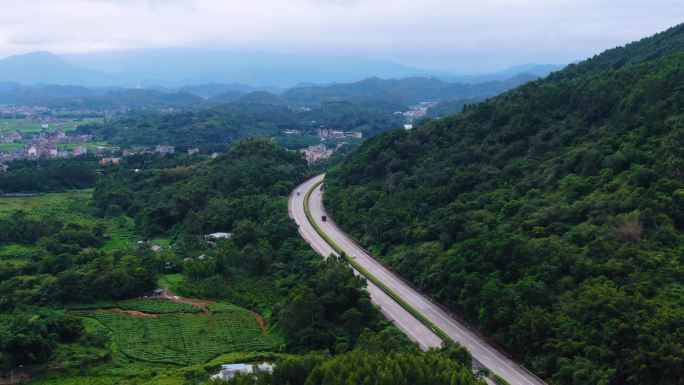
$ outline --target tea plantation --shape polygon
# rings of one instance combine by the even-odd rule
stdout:
[[[235,307],[233,310],[210,315],[178,313],[146,317],[139,317],[102,310],[79,313],[79,315],[95,319],[99,321],[111,330],[113,338],[122,353],[131,358],[144,361],[185,365],[201,363],[223,353],[259,351],[273,351],[273,342],[260,327],[257,321],[249,311]]]

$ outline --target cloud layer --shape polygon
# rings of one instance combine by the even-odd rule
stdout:
[[[268,50],[283,52],[318,52],[360,55],[398,61],[405,64],[434,69],[450,69],[462,72],[482,72],[525,62],[564,63],[590,56],[607,48],[652,34],[684,20],[684,8],[679,0],[553,0],[287,0],[31,0],[23,1],[1,0],[3,11],[0,17],[0,56],[43,49],[61,53],[149,47],[190,47]]]

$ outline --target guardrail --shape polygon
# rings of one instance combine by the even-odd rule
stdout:
[[[320,227],[311,214],[309,207],[309,200],[311,195],[316,188],[323,183],[323,179],[313,185],[306,193],[304,197],[304,210],[308,221],[316,231],[339,255],[344,257],[346,261],[370,281],[376,285],[396,302],[422,323],[430,329],[442,340],[453,340],[449,335],[419,312],[419,311],[405,301],[396,293],[361,265],[354,259],[346,254]],[[496,373],[492,373],[491,376],[495,382],[501,385],[510,385],[510,383]],[[522,368],[543,383],[545,382],[524,367]]]
[[[396,293],[361,265],[354,259],[343,251],[320,227],[311,214],[309,207],[309,200],[312,193],[323,181],[321,180],[312,186],[306,193],[304,197],[304,209],[307,219],[317,232],[339,255],[344,257],[346,261],[370,281],[378,287],[412,315],[434,332],[437,336],[443,340],[452,340],[450,336],[423,315],[416,309],[405,301]]]

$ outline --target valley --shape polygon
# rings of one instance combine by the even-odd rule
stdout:
[[[0,192],[0,384],[81,385],[680,385],[684,376],[684,29],[682,10],[663,0],[650,4],[597,2],[475,2],[303,1],[288,4],[202,1],[152,2],[58,0],[37,3],[28,18],[25,3],[8,4],[0,40]]]

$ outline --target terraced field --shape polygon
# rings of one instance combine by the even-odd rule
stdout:
[[[116,249],[126,251],[133,251],[136,246],[135,240],[140,237],[134,232],[134,219],[123,216],[114,219],[110,219],[105,222],[106,233],[107,240],[104,246],[105,250],[112,250]]]
[[[220,354],[236,352],[273,351],[274,344],[270,337],[266,335],[253,315],[245,309],[237,307],[227,307],[214,314],[191,314],[185,313],[159,314],[144,316],[134,316],[106,310],[79,312],[79,315],[95,319],[99,321],[112,331],[112,335],[122,353],[133,359],[145,361],[183,365],[202,363]]]

